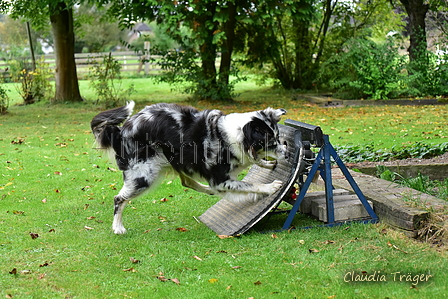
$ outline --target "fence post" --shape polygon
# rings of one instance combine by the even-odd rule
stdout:
[[[145,41],[144,43],[145,55],[145,75],[148,75],[149,71],[149,66],[150,66],[149,62],[150,56],[150,43],[149,41]]]

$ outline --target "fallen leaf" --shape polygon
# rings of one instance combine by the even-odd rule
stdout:
[[[41,200],[43,201],[41,202],[46,203],[47,201],[47,199],[45,198]]]
[[[87,220],[91,220],[97,218],[93,216],[89,216],[91,217],[87,217]]]
[[[170,280],[178,285],[180,284],[180,281],[176,278],[172,278],[174,279],[170,279]]]
[[[275,239],[279,238],[278,237],[276,234],[272,234],[271,237]]]
[[[240,269],[242,267],[240,266],[233,266],[232,269]]]
[[[167,198],[163,198],[159,200],[162,202],[166,202],[169,200]]]
[[[304,243],[305,245],[305,240],[299,240],[298,242],[303,245]]]
[[[335,295],[330,295],[332,296],[328,296],[327,299],[333,299],[337,296]]]
[[[57,193],[61,193],[62,192],[58,189],[53,190]]]
[[[111,167],[109,167],[106,169],[113,172],[117,172],[117,170]]]
[[[36,233],[30,233],[32,232],[29,233],[32,239],[36,239],[40,236]]]
[[[89,204],[85,204],[84,206],[84,210],[88,209],[89,208]]]
[[[137,272],[137,270],[135,270],[132,266],[131,268],[125,269],[121,270],[123,271],[126,272]]]
[[[41,267],[45,267],[50,265],[48,264],[50,263],[46,262],[38,266]]]
[[[253,283],[255,284],[253,285],[259,285],[263,284],[259,281],[257,281]]]
[[[317,253],[320,251],[316,249],[309,249],[309,252],[312,253]]]
[[[17,274],[17,270],[18,269],[14,268],[8,273],[11,274],[16,275]]]
[[[41,274],[36,278],[40,280],[44,278],[45,278],[46,274],[44,273],[42,274]]]
[[[93,230],[94,228],[86,226],[83,227],[87,230]]]
[[[210,279],[207,281],[210,283],[214,283],[218,282],[218,279],[214,278]]]
[[[159,280],[164,282],[169,280],[166,278],[164,277],[166,276],[157,276],[157,280],[158,278]]]
[[[24,270],[20,271],[20,274],[26,275],[31,274],[31,270]]]
[[[177,229],[176,227],[176,231],[185,232],[189,231],[187,229],[182,227],[178,227]]]
[[[22,215],[26,212],[22,211],[13,210],[12,213],[16,215]]]
[[[201,261],[203,260],[199,257],[195,255],[195,256],[192,257],[196,259],[200,261]]]
[[[229,238],[233,238],[233,236],[225,235],[217,235],[218,238],[223,239]]]
[[[6,294],[5,298],[10,298],[8,299],[13,298],[13,295],[11,294]]]
[[[140,263],[140,260],[138,260],[132,257],[130,257],[130,261],[135,264],[136,264]]]
[[[387,228],[386,230],[385,228],[381,230],[381,234],[384,234],[382,235],[387,234]]]
[[[62,175],[62,173],[58,171],[55,171],[54,174],[57,175]]]
[[[55,228],[54,230],[53,228],[48,231],[50,232],[55,232]]]
[[[322,243],[324,244],[333,244],[336,242],[331,240],[327,240]]]
[[[390,242],[389,240],[387,244],[390,248],[391,247],[395,249],[404,253],[408,254],[409,253],[399,248],[395,245],[391,243]]]
[[[233,285],[230,285],[226,287],[226,290],[230,290],[232,286]]]

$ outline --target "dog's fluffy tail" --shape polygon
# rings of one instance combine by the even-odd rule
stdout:
[[[125,106],[105,111],[100,113],[93,118],[91,122],[91,128],[96,140],[97,145],[102,149],[107,150],[111,148],[115,148],[117,143],[121,142],[121,130],[118,126],[131,116],[135,104],[132,100]]]

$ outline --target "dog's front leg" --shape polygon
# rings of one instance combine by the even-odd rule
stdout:
[[[237,192],[268,194],[272,194],[279,190],[282,185],[282,181],[276,180],[275,179],[272,183],[266,184],[254,183],[243,181],[232,180],[228,180],[222,183],[221,183],[213,188],[220,192]]]

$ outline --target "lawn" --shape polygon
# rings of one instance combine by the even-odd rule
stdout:
[[[129,234],[118,237],[111,232],[113,197],[121,187],[121,175],[93,147],[93,138],[89,129],[90,119],[102,109],[87,103],[68,105],[51,105],[40,103],[32,106],[11,106],[9,114],[0,116],[0,159],[1,163],[0,196],[0,297],[9,298],[295,298],[447,298],[448,264],[446,248],[437,248],[412,240],[385,224],[347,226],[260,234],[255,228],[239,238],[220,239],[209,229],[194,219],[217,201],[216,197],[200,194],[182,187],[177,179],[168,177],[157,191],[133,201],[125,210],[124,219]],[[238,102],[219,107],[227,112],[252,110],[267,106],[287,108],[289,117],[321,126],[335,144],[374,143],[378,148],[418,141],[438,143],[446,141],[446,122],[448,109],[444,106],[406,107],[360,107],[336,109],[319,108],[293,99],[291,93],[259,88],[249,83],[238,87],[241,94]],[[187,97],[167,92],[167,86],[154,86],[146,80],[134,79],[138,93],[133,96],[140,108],[153,101],[185,102]],[[285,219],[279,215],[267,224],[268,229],[278,229]],[[314,221],[300,215],[294,222],[297,227]],[[85,82],[80,83],[87,99],[94,99]],[[212,104],[189,101],[199,108],[212,108]],[[374,281],[354,282],[360,276]]]

